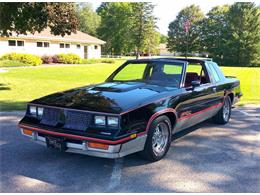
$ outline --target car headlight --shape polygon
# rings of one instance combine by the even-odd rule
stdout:
[[[106,117],[104,116],[95,116],[95,125],[101,125],[105,126],[106,124]]]
[[[35,106],[29,106],[29,114],[36,117],[42,117],[44,108]]]
[[[118,117],[107,117],[107,122],[108,126],[113,126],[114,127],[118,126],[118,120],[119,122]]]
[[[37,113],[37,109],[36,106],[30,106],[29,108],[29,112],[31,115],[35,115],[36,117]]]
[[[42,117],[43,113],[43,110],[45,110],[41,107],[37,107],[37,116]]]

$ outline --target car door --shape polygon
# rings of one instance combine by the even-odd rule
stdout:
[[[174,133],[192,126],[207,119],[211,117],[215,114],[218,109],[220,105],[219,95],[218,95],[216,90],[216,86],[208,69],[204,63],[202,64],[194,65],[188,64],[188,67],[186,69],[185,81],[183,86],[185,93],[180,96],[179,103],[176,108],[176,110],[178,117],[176,125],[174,131]],[[198,73],[200,68],[200,72],[199,79],[201,83],[200,85],[194,88],[186,83],[187,79],[191,82],[192,78],[188,79],[188,75]],[[193,78],[196,80],[196,76]]]

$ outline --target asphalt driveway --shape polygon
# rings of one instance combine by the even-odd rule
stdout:
[[[26,137],[22,136],[17,126],[17,123],[23,114],[23,112],[0,112],[0,192],[260,192],[260,106],[247,106],[234,109],[230,123],[224,126],[212,124],[210,121],[205,122],[180,134],[175,137],[167,156],[163,160],[154,163],[150,163],[141,159],[135,154],[119,159],[114,160],[91,157],[76,154],[62,153],[57,152],[31,142]]]

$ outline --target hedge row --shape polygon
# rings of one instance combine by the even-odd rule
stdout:
[[[7,60],[18,61],[25,64],[34,66],[42,64],[42,61],[40,57],[32,54],[28,54],[14,53],[8,53],[10,54],[6,54],[1,57],[1,60]]]
[[[15,64],[13,65],[16,66],[27,66],[29,65],[34,66],[42,64],[60,63],[63,64],[85,64],[104,63],[115,63],[115,59],[108,59],[104,58],[98,59],[82,59],[77,55],[72,53],[66,54],[59,54],[52,56],[46,56],[46,55],[41,57],[31,54],[11,53],[3,55],[0,59],[1,60],[6,62],[1,64],[3,65],[1,66],[5,66],[4,64],[8,64],[7,66],[11,66],[11,64]],[[13,62],[11,61],[15,61],[15,63],[11,63]],[[20,62],[21,64],[18,63]]]

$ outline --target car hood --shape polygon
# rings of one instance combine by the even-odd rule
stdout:
[[[178,90],[177,88],[145,83],[143,82],[108,82],[99,84],[96,85],[86,86],[70,90],[49,95],[33,101],[30,103],[52,106],[69,108],[73,109],[77,109],[100,112],[116,113],[117,114],[124,112],[130,109],[133,109],[152,102],[161,98],[166,97],[170,92]]]

